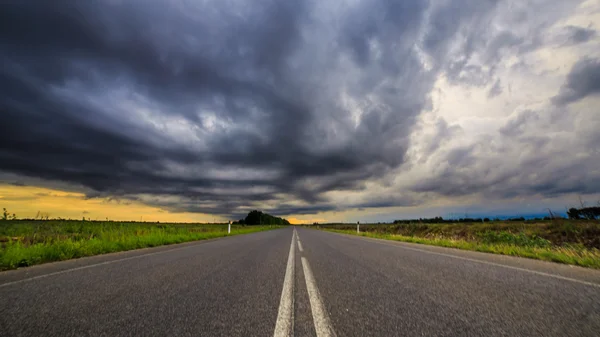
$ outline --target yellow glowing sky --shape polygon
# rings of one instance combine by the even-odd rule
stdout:
[[[170,212],[159,208],[146,205],[139,202],[124,200],[120,202],[100,198],[86,199],[84,194],[41,187],[0,184],[0,209],[6,207],[10,214],[15,213],[18,218],[35,218],[38,212],[48,213],[50,218],[80,219],[84,217],[92,220],[120,220],[174,222],[224,223],[228,220],[235,220],[207,214],[184,212]],[[359,220],[363,222],[391,221],[395,219],[441,216],[446,216],[448,212],[459,210],[466,212],[478,211],[478,207],[469,206],[475,202],[472,198],[456,198],[448,199],[439,199],[434,203],[429,203],[428,207],[437,207],[439,211],[428,212],[425,206],[352,209],[340,211],[323,212],[316,214],[292,214],[284,217],[294,224],[304,224],[336,222],[354,223]],[[560,209],[566,205],[572,205],[566,201],[578,199],[574,195],[569,198],[533,199],[525,205],[523,200],[512,200],[513,204],[517,202],[521,209],[531,212],[538,212],[544,207],[553,207]],[[595,195],[588,200],[600,200],[600,195]]]
[[[47,213],[50,218],[80,219],[84,217],[92,220],[121,220],[144,221],[179,222],[199,222],[203,223],[218,222],[225,222],[229,219],[208,214],[181,212],[171,212],[137,202],[125,200],[120,202],[99,198],[86,199],[83,193],[70,192],[41,187],[29,186],[18,186],[6,184],[0,184],[0,208],[7,208],[10,214],[15,213],[18,218],[35,218],[38,212]],[[360,212],[350,210],[336,213],[331,212],[309,215],[293,215],[285,218],[293,224],[310,224],[314,223],[355,221],[354,219]],[[375,213],[377,210],[368,210]]]
[[[101,198],[86,199],[83,193],[68,192],[55,189],[31,186],[17,186],[5,184],[0,184],[0,208],[6,208],[10,214],[15,213],[18,218],[35,218],[38,212],[47,213],[50,218],[80,219],[84,217],[94,220],[103,220],[108,219],[115,220],[150,221],[173,222],[200,222],[204,223],[217,222],[225,222],[229,219],[206,214],[183,212],[171,212],[133,201],[111,201]],[[311,216],[288,217],[291,223],[295,224],[321,222],[325,222],[326,218]]]
[[[34,218],[38,212],[48,213],[51,218],[65,218],[80,219],[84,217],[94,220],[103,220],[107,218],[111,220],[121,220],[175,222],[205,222],[224,221],[224,219],[205,214],[191,213],[178,213],[170,212],[136,202],[125,201],[121,203],[98,198],[94,199],[86,199],[84,194],[30,186],[0,185],[0,207],[5,208],[11,213],[15,213],[18,218]]]

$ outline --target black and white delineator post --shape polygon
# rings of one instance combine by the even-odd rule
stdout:
[[[360,232],[359,227],[359,223],[357,220],[357,234],[361,233]]]
[[[228,225],[228,234],[230,234],[231,230],[231,220],[229,220]]]

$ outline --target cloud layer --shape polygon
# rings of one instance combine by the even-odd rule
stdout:
[[[35,178],[85,191],[88,196],[132,199],[171,210],[238,216],[256,207],[280,214],[308,214],[345,209],[420,205],[435,198],[481,194],[491,198],[569,193],[593,193],[600,190],[597,162],[599,117],[592,107],[600,90],[600,56],[594,25],[568,23],[569,18],[587,18],[595,12],[588,3],[552,1],[542,4],[491,0],[421,1],[254,1],[91,1],[63,4],[11,2],[0,11],[0,166],[1,171],[27,179]],[[482,105],[466,109],[453,103],[453,89],[470,96],[482,94]],[[534,88],[531,97],[514,95],[512,86],[551,78],[547,88]],[[548,60],[546,70],[535,67],[549,48],[566,52],[558,69]],[[482,123],[476,132],[470,131],[475,121]]]

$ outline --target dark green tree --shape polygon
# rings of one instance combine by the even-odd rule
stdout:
[[[243,222],[247,225],[289,225],[289,222],[285,219],[277,217],[271,215],[257,210],[252,210],[254,211],[249,212]]]
[[[575,208],[570,208],[567,212],[568,218],[571,219],[580,219],[580,217],[579,210]]]

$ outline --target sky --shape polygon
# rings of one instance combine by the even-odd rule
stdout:
[[[293,222],[378,221],[430,216],[538,214],[580,205],[579,199],[592,206],[600,202],[600,0],[405,0],[292,0],[175,0],[3,1],[0,15],[0,205],[22,217],[33,217],[39,210],[55,217],[75,218],[177,221],[222,221],[241,218],[253,208],[288,218]]]

